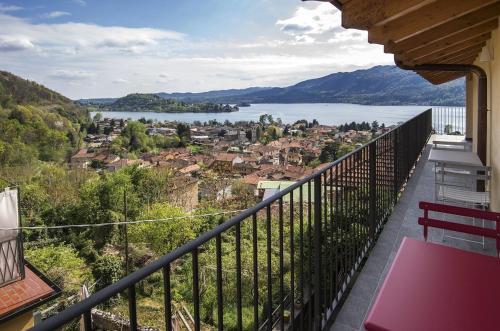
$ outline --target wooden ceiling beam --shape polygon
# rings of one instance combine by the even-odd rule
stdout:
[[[463,72],[436,72],[422,71],[418,71],[417,74],[418,74],[425,79],[433,83],[433,85],[435,81],[449,80],[453,80],[461,77],[465,75],[467,73]]]
[[[458,52],[450,54],[448,54],[439,58],[434,59],[432,62],[418,62],[417,60],[417,64],[434,63],[445,63],[446,61],[450,61],[458,58],[462,59],[471,56],[476,55],[476,56],[480,53],[482,49],[486,44],[487,43],[484,43],[477,46],[462,50]]]
[[[465,73],[447,73],[449,74],[444,74],[440,76],[434,77],[428,80],[433,84],[436,85],[438,85],[452,81],[460,78],[465,76],[467,74]]]
[[[429,60],[438,57],[445,56],[449,54],[455,53],[471,47],[483,44],[491,37],[491,33],[487,33],[478,37],[447,47],[440,50],[432,51],[422,56],[418,56],[416,57],[409,54],[404,53],[399,56],[406,61],[416,61],[429,62]]]
[[[385,52],[386,53],[407,53],[407,55],[415,58],[421,56],[428,54],[434,50],[439,50],[459,43],[465,40],[468,40],[486,33],[490,32],[498,27],[498,19],[495,18],[488,21],[450,35],[449,36],[439,40],[433,41],[427,44],[415,44],[405,43],[406,45],[402,43],[391,43],[383,47]]]
[[[390,0],[350,0],[343,5],[342,14],[342,26],[346,28],[350,28],[367,30],[373,26],[389,22],[391,20],[405,15],[412,11],[422,7],[437,0],[400,0],[396,1]]]
[[[446,61],[441,63],[450,64],[472,64],[476,58],[477,58],[478,54],[473,54],[471,55],[462,57],[449,60]]]
[[[477,54],[464,58],[451,60],[446,62],[446,64],[472,64],[476,58],[477,56]],[[426,71],[425,73],[426,77],[432,77],[441,75],[446,72],[438,71]]]
[[[478,10],[485,7],[490,4],[499,3],[499,0],[438,0],[427,5],[380,26],[376,26],[369,29],[369,42],[374,43],[384,44],[391,40],[397,43],[398,42],[429,30],[464,16],[469,13],[473,13]]]
[[[488,22],[490,25],[492,20],[498,20],[498,16],[500,15],[500,1],[473,12],[465,15],[419,34],[399,42],[388,42],[386,45],[386,52],[395,53],[402,50],[413,49],[418,47],[422,47],[434,42],[447,38],[452,35],[459,35],[464,31]]]
[[[410,66],[413,66],[419,64],[431,64],[442,63],[442,61],[447,61],[452,60],[456,58],[461,58],[467,56],[471,56],[479,53],[486,43],[483,43],[472,46],[455,52],[437,56],[431,56],[414,61],[403,58],[399,55],[394,55],[395,62]]]
[[[407,52],[401,53],[404,57],[414,59],[418,59],[422,57],[426,56],[440,52],[448,52],[451,50],[461,47],[465,45],[470,45],[486,41],[491,38],[491,32],[489,32],[470,38],[464,38],[463,41],[458,42],[451,45],[444,46],[440,46],[436,44],[432,44],[428,46],[424,47],[412,52]]]

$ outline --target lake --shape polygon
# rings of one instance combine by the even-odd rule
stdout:
[[[249,107],[240,107],[239,112],[225,113],[166,113],[144,112],[101,112],[104,118],[127,119],[131,119],[136,120],[142,118],[151,119],[155,119],[159,121],[175,121],[191,123],[197,120],[203,122],[215,119],[219,122],[223,122],[228,119],[230,122],[243,121],[258,121],[260,116],[264,114],[268,114],[272,115],[274,119],[280,118],[285,123],[293,123],[299,120],[304,119],[311,121],[314,119],[318,120],[320,124],[332,125],[336,125],[354,121],[359,122],[366,121],[371,123],[376,119],[380,124],[383,123],[390,125],[405,121],[411,118],[425,110],[431,108],[428,106],[372,106],[349,104],[315,103],[313,104],[254,104]]]

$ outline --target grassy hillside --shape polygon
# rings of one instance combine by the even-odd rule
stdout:
[[[25,165],[37,160],[59,162],[67,158],[78,145],[81,139],[80,128],[88,122],[88,114],[84,109],[76,105],[69,99],[39,84],[19,77],[4,71],[0,71],[0,166],[7,166]]]

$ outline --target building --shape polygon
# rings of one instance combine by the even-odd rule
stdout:
[[[233,169],[233,168],[236,164],[244,162],[241,156],[237,154],[227,153],[219,153],[215,158],[210,165],[210,168],[218,172],[223,172],[232,173]]]
[[[167,190],[167,201],[171,204],[180,207],[184,210],[189,212],[195,209],[199,202],[198,197],[199,186],[198,185],[198,180],[192,177],[188,176],[176,176],[169,182]]]
[[[80,149],[76,154],[71,157],[70,162],[71,167],[77,169],[85,169],[89,167],[96,153],[90,152],[86,149]]]

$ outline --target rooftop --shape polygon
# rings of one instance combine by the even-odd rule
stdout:
[[[26,309],[34,308],[44,303],[55,295],[59,295],[60,289],[52,283],[32,267],[25,264],[25,278],[11,283],[0,288],[0,322],[4,321],[12,317],[16,314],[22,312]]]

